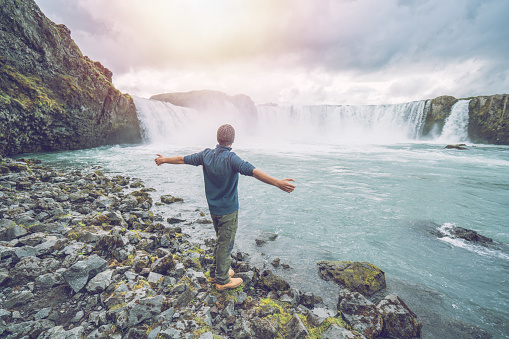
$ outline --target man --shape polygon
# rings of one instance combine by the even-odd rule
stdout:
[[[226,124],[219,127],[217,134],[218,144],[214,150],[206,149],[201,152],[186,156],[164,157],[158,154],[155,161],[158,166],[165,164],[187,164],[196,166],[203,165],[203,170],[206,196],[217,239],[213,254],[214,258],[210,270],[210,281],[214,282],[217,290],[222,290],[236,288],[244,281],[240,278],[233,278],[234,272],[230,267],[231,262],[230,255],[233,246],[238,224],[238,213],[239,205],[237,192],[239,173],[248,176],[252,176],[265,183],[275,186],[288,193],[292,192],[296,186],[290,182],[294,179],[277,179],[256,168],[248,162],[243,160],[230,150],[235,138],[235,129],[230,125]]]

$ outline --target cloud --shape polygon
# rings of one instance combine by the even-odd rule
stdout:
[[[371,0],[325,0],[319,1],[297,0],[214,0],[146,0],[79,0],[70,2],[62,0],[35,0],[50,18],[71,27],[73,37],[86,55],[100,61],[113,71],[115,84],[122,90],[141,95],[205,88],[225,91],[230,94],[246,93],[259,102],[284,100],[293,102],[388,103],[422,99],[434,95],[448,94],[462,96],[507,92],[509,85],[509,26],[505,17],[509,10],[509,2],[505,0],[398,0],[387,1]]]

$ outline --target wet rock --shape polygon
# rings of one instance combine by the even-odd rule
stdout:
[[[338,304],[337,309],[341,311],[344,318],[352,327],[368,338],[375,338],[381,334],[383,327],[383,322],[382,317],[375,305],[358,292],[352,292],[346,289],[342,289],[339,294]]]
[[[268,232],[264,232],[260,234],[259,234],[255,240],[256,244],[259,246],[263,245],[267,242],[270,241],[275,241],[278,235],[275,233]]]
[[[171,204],[177,202],[181,202],[185,201],[181,198],[175,197],[171,195],[162,195],[160,198],[161,202],[165,204]]]
[[[455,149],[464,150],[468,149],[465,144],[450,144],[443,147],[446,149]]]
[[[441,227],[436,231],[431,232],[441,238],[443,237],[447,237],[463,239],[467,241],[474,242],[484,246],[488,246],[494,243],[493,239],[484,236],[480,234],[473,230],[467,229],[450,224],[446,224]]]
[[[314,308],[315,305],[323,302],[322,298],[310,292],[305,292],[300,295],[300,304],[310,309]]]
[[[417,319],[417,317],[401,299],[397,295],[391,294],[378,302],[376,306],[383,318],[383,330],[382,335],[393,338],[411,338],[420,337],[421,333],[422,325]]]
[[[347,289],[361,293],[367,296],[370,296],[379,291],[386,288],[385,273],[377,267],[369,263],[362,262],[340,261],[323,261],[318,263],[319,273],[322,279],[327,280],[332,280]]]
[[[275,275],[270,271],[266,270],[262,274],[258,283],[261,286],[273,291],[285,291],[290,289],[290,285],[284,280],[281,278]]]

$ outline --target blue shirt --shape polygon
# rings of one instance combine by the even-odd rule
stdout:
[[[196,166],[202,165],[204,174],[205,190],[207,200],[210,212],[216,215],[224,215],[232,213],[239,209],[238,194],[237,189],[238,185],[239,173],[243,175],[249,176],[253,175],[254,166],[248,162],[243,160],[233,152],[231,152],[231,148],[226,146],[219,145],[213,150],[208,148],[198,153],[188,155],[184,157],[184,163]]]

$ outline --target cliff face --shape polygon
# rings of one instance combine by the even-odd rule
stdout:
[[[71,38],[69,29],[63,25],[57,25],[45,17],[33,0],[0,0],[0,155],[9,155],[18,153],[88,148],[107,144],[140,142],[141,138],[134,104],[131,96],[120,93],[112,84],[112,72],[100,64],[84,56]]]
[[[449,116],[453,105],[460,100],[470,100],[469,107],[469,118],[468,131],[469,139],[474,142],[504,145],[509,145],[509,94],[501,94],[503,95],[482,96],[460,99],[450,96],[441,96],[430,100],[429,105],[429,110],[426,114],[422,135],[432,137],[440,135],[446,120]]]
[[[482,96],[472,98],[469,104],[469,124],[468,129],[469,135],[472,141],[481,142],[486,142],[494,144],[498,144],[509,145],[509,94],[504,95]]]

